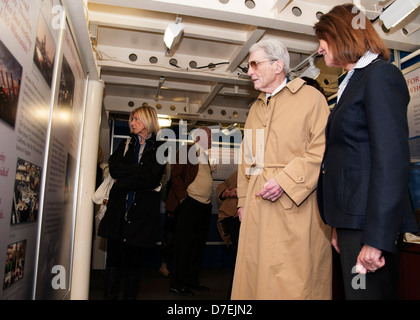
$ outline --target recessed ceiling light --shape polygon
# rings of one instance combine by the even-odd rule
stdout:
[[[298,17],[302,15],[302,11],[298,6],[297,8],[296,6],[292,8],[292,13],[296,16]]]
[[[244,4],[246,4],[244,5],[250,9],[256,8],[255,7],[256,5],[254,1],[252,0],[245,0]]]
[[[138,57],[136,54],[133,53],[129,55],[129,60],[133,62],[137,61]]]

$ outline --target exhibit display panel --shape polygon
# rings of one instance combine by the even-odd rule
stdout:
[[[1,1],[0,8],[0,102],[0,258],[5,267],[0,274],[0,299],[62,299],[68,293],[72,253],[77,185],[86,90],[86,78],[66,16],[65,10],[60,1],[22,0],[18,1]]]

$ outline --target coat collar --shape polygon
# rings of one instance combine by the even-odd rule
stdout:
[[[359,80],[365,72],[369,70],[371,66],[380,61],[385,61],[379,56],[368,64],[358,68],[353,69],[354,71],[353,75],[352,76],[349,80],[345,90],[344,91],[341,96],[340,99],[336,105],[332,110],[336,110],[341,104],[341,103],[347,95],[351,93],[351,89],[350,88],[355,84],[359,83]],[[342,82],[344,78],[340,77],[339,81],[340,79]],[[347,75],[345,72],[344,77]]]
[[[146,141],[145,149],[148,149],[152,147],[156,144],[157,140],[156,138],[157,138],[155,134],[151,134],[146,138],[145,143]],[[130,134],[131,138],[132,137],[131,141],[135,144],[139,143],[139,136],[135,134],[131,133]]]
[[[294,80],[288,81],[283,89],[273,95],[274,98],[276,96],[287,88],[292,94],[294,94],[299,91],[302,86],[306,83],[303,79],[299,78],[295,78]],[[266,94],[265,92],[261,92],[258,97],[258,99],[260,99],[264,101],[266,100]]]
[[[299,91],[302,86],[306,83],[303,79],[299,78],[295,78],[287,83],[285,88],[288,88],[291,93],[294,94]]]

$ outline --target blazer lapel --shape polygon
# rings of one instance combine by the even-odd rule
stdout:
[[[330,124],[333,118],[338,109],[342,106],[343,102],[352,91],[353,87],[358,84],[359,81],[364,72],[368,66],[367,67],[355,70],[347,85],[340,98],[340,99],[333,108],[330,113],[326,128],[326,137],[328,140]],[[344,75],[339,78],[339,84],[342,82],[345,77],[345,75]]]

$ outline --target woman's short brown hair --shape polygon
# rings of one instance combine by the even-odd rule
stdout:
[[[325,40],[334,56],[334,63],[340,66],[344,66],[350,63],[355,63],[369,50],[379,55],[384,59],[390,61],[390,54],[389,50],[374,28],[372,24],[366,17],[363,12],[352,4],[346,4],[333,7],[328,13],[321,16],[320,20],[314,25],[315,33],[319,40]]]
[[[137,108],[131,112],[129,118],[129,122],[130,132],[132,131],[131,124],[132,121],[135,114],[137,114],[138,118],[142,121],[148,133],[150,133],[157,134],[160,129],[158,118],[156,110],[152,107],[148,106],[142,106]]]

